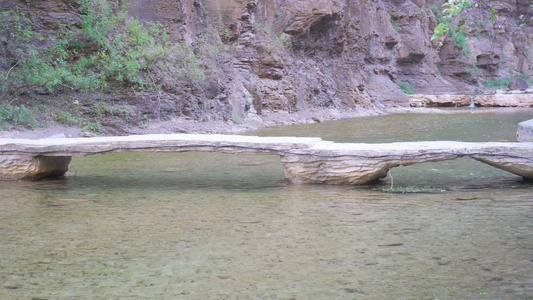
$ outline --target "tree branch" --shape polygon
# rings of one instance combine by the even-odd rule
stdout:
[[[20,95],[19,92],[19,90],[24,89],[30,89],[36,87],[42,87],[42,88],[46,87],[46,86],[49,81],[48,79],[45,83],[41,84],[35,84],[23,85],[17,88],[14,92],[14,94]]]
[[[13,68],[17,66],[21,61],[20,59],[19,61],[17,61],[15,65],[12,66],[8,71],[5,78],[7,80],[9,77],[9,75]]]

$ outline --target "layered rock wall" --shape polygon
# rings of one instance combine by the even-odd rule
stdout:
[[[520,16],[530,17],[529,2],[525,0],[496,1],[499,18],[494,22],[485,21],[488,12],[473,9],[468,13],[461,28],[466,40],[462,45],[448,38],[430,41],[433,29],[438,22],[433,11],[438,10],[443,0],[257,0],[116,0],[128,4],[130,14],[142,20],[163,23],[174,43],[183,42],[198,47],[209,39],[198,39],[211,34],[214,27],[225,48],[218,56],[215,67],[206,67],[205,82],[192,83],[172,78],[162,79],[160,92],[136,93],[138,109],[155,117],[185,117],[199,120],[220,119],[240,122],[276,111],[291,112],[320,109],[355,110],[359,108],[379,108],[409,104],[408,98],[398,86],[398,82],[406,82],[415,88],[417,93],[434,94],[474,92],[485,79],[512,76],[522,73],[528,76],[533,74],[531,49],[533,45],[533,28],[530,22],[522,23]],[[45,33],[57,29],[58,24],[79,22],[76,1],[58,0],[27,1],[23,0],[1,0],[1,7],[30,10],[38,13],[32,14],[32,23]],[[0,59],[0,68],[8,70],[10,66],[5,59]]]
[[[474,91],[484,79],[533,73],[529,51],[533,35],[531,26],[521,26],[520,16],[530,13],[526,1],[499,1],[496,6],[501,17],[495,22],[479,22],[487,17],[487,12],[475,9],[469,12],[461,29],[466,39],[464,49],[460,49],[455,41],[449,39],[431,42],[432,30],[438,22],[434,13],[444,1],[403,0],[382,0],[327,1],[321,0],[212,0],[196,1],[183,1],[181,14],[188,17],[181,20],[187,29],[182,36],[189,38],[201,33],[200,16],[190,17],[196,13],[191,7],[201,7],[210,23],[223,25],[228,39],[235,46],[232,58],[235,83],[225,83],[233,109],[232,115],[246,116],[277,111],[291,112],[319,108],[356,109],[360,107],[377,107],[408,104],[408,98],[398,87],[397,83],[403,81],[413,86],[418,93],[437,94]],[[155,14],[164,3],[173,1],[160,0],[152,4]],[[169,18],[161,17],[161,21],[169,23]]]

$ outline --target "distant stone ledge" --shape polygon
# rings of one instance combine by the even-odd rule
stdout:
[[[439,95],[427,95],[421,94],[409,95],[410,107],[464,107],[468,106],[485,107],[533,107],[533,89],[529,89],[524,91],[513,91],[506,93],[487,94],[469,95],[453,95],[449,94]]]
[[[517,135],[517,141],[520,142],[533,142],[533,119],[527,121],[525,121],[518,124]]]

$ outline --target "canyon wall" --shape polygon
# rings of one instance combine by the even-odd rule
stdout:
[[[153,115],[184,117],[200,120],[220,119],[241,122],[273,112],[302,112],[320,109],[355,110],[362,108],[374,109],[409,105],[408,96],[397,86],[399,82],[409,83],[419,94],[472,93],[481,87],[484,79],[524,75],[533,76],[533,56],[530,49],[533,44],[533,26],[528,20],[523,27],[520,16],[531,17],[528,0],[494,1],[500,17],[494,22],[487,21],[488,12],[472,9],[466,15],[462,28],[466,42],[461,45],[449,38],[430,39],[438,22],[432,9],[439,8],[443,1],[433,0],[119,0],[128,5],[128,13],[144,21],[153,21],[162,23],[175,43],[185,43],[199,47],[208,40],[199,38],[216,32],[224,48],[216,56],[216,67],[206,67],[205,81],[195,83],[166,79],[161,82],[162,90],[157,93],[140,91],[134,95],[139,109]],[[75,0],[2,0],[1,5],[3,9],[15,7],[39,11],[31,19],[43,31],[55,30],[59,23],[76,22],[79,18]],[[8,69],[9,65],[0,59],[0,68]]]

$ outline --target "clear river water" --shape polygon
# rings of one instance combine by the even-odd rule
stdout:
[[[75,158],[66,179],[31,182],[0,182],[0,299],[533,299],[533,184],[516,176],[469,159],[465,159],[395,168],[381,183],[365,186],[294,185],[286,182],[278,156],[255,156],[189,152],[185,153],[118,153]],[[249,135],[316,136],[338,142],[384,142],[430,140],[483,141],[515,141],[517,123],[533,117],[533,110],[475,110],[454,114],[400,114],[350,119],[318,124],[264,129]]]

